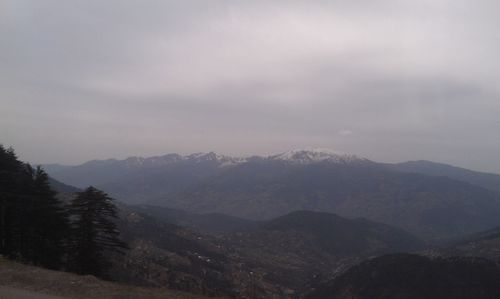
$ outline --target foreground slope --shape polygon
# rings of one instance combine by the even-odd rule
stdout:
[[[486,259],[457,257],[443,258],[430,258],[416,255],[404,254],[384,256],[369,260],[351,268],[333,280],[322,285],[305,298],[310,299],[336,298],[340,299],[399,298],[404,299],[431,298],[474,298],[478,299],[485,298],[500,298],[500,265]]]
[[[147,288],[137,287],[100,280],[92,276],[82,276],[65,272],[54,271],[25,265],[16,263],[2,259],[0,259],[0,298],[46,298],[48,299],[65,298],[168,298],[189,299],[200,298],[204,297],[172,290],[156,288]]]

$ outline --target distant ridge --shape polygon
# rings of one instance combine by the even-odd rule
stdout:
[[[77,167],[91,167],[107,165],[122,164],[130,168],[151,167],[156,167],[168,165],[176,163],[189,161],[198,163],[209,161],[216,162],[223,166],[235,165],[256,160],[277,160],[293,162],[304,164],[311,163],[326,162],[324,161],[333,162],[344,163],[364,161],[369,161],[368,159],[352,154],[345,153],[326,148],[315,148],[310,147],[306,148],[293,149],[285,152],[263,156],[254,155],[249,157],[224,155],[214,152],[201,152],[184,155],[173,153],[157,156],[145,157],[135,156],[131,156],[124,159],[101,159],[91,160],[79,165],[72,166],[57,164],[46,164],[42,166],[49,172],[56,173]]]
[[[59,171],[49,172],[50,176],[66,184],[82,188],[91,185],[103,190],[115,198],[129,204],[147,204],[166,207],[201,214],[219,213],[254,220],[267,220],[298,210],[306,210],[330,212],[349,218],[360,217],[396,226],[410,232],[427,241],[458,237],[500,225],[500,194],[493,190],[498,176],[479,173],[444,165],[416,163],[387,164],[379,163],[351,154],[345,154],[327,149],[295,149],[279,154],[263,157],[231,157],[211,152],[186,155],[171,154],[148,158],[132,157],[122,160],[111,159],[90,161],[81,165],[66,168],[57,167]]]
[[[434,176],[444,176],[476,185],[496,192],[500,192],[500,175],[498,174],[479,172],[459,167],[423,160],[416,161],[411,161],[393,164],[386,164],[386,168],[400,172],[408,172],[417,173]]]

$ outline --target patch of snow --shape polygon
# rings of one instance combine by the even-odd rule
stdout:
[[[364,162],[369,160],[351,154],[347,154],[329,149],[317,148],[308,148],[306,149],[298,149],[292,150],[276,155],[270,156],[269,159],[273,160],[277,160],[284,161],[296,164],[310,164],[322,162],[327,162],[341,164],[347,164]]]

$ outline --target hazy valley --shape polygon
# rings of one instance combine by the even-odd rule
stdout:
[[[212,153],[183,156],[172,154],[163,157],[94,161],[77,166],[45,166],[55,180],[53,186],[68,197],[75,190],[65,184],[95,185],[119,199],[120,219],[119,226],[123,237],[130,246],[125,256],[117,256],[111,272],[114,279],[127,283],[158,287],[166,287],[198,294],[244,298],[266,298],[272,295],[281,298],[320,298],[317,294],[324,292],[338,293],[345,275],[335,280],[335,287],[328,287],[332,280],[363,260],[390,253],[411,252],[428,256],[432,259],[438,256],[479,256],[498,261],[500,253],[497,249],[499,236],[496,227],[500,227],[500,197],[493,186],[500,176],[482,173],[426,161],[391,164],[378,163],[351,155],[342,155],[323,150],[297,150],[269,157],[233,158]],[[426,260],[413,261],[412,267],[425,266]],[[397,262],[406,263],[402,256]],[[454,259],[445,262],[455,264]],[[376,265],[383,270],[384,264]]]

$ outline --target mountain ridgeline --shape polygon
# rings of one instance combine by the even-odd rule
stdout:
[[[55,178],[65,183],[77,185],[88,184],[95,185],[127,203],[140,204],[149,204],[183,210],[193,213],[220,213],[253,220],[267,220],[298,210],[325,211],[352,218],[361,217],[399,227],[428,240],[451,238],[483,230],[500,225],[500,197],[496,191],[496,181],[500,176],[480,173],[429,162],[390,164],[378,163],[352,155],[348,155],[322,150],[295,150],[283,154],[266,157],[236,158],[218,155],[214,153],[183,156],[171,154],[160,157],[93,161],[75,167],[49,166],[49,173]]]
[[[433,176],[439,176],[446,177],[470,183],[493,191],[500,192],[500,175],[489,173],[478,172],[462,168],[444,164],[420,160],[422,161],[411,161],[395,164],[386,164],[387,168],[399,172],[418,173]]]

